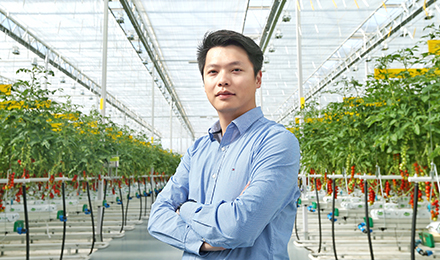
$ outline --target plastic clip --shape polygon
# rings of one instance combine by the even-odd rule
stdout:
[[[331,221],[332,221],[336,222],[337,220],[338,219],[334,218],[332,213],[331,212],[327,214],[327,218]]]
[[[17,233],[20,234],[26,234],[27,230],[25,228],[19,227],[17,229]]]

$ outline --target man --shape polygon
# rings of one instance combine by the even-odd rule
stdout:
[[[256,107],[255,92],[261,86],[263,54],[253,40],[233,31],[222,30],[206,34],[198,50],[198,62],[208,100],[217,111],[220,119],[208,130],[209,134],[198,139],[183,157],[176,171],[152,207],[148,227],[150,234],[158,239],[184,251],[183,259],[228,259],[245,260],[288,259],[287,245],[290,238],[296,214],[296,201],[299,195],[297,180],[299,168],[299,145],[297,139],[281,125],[264,118],[260,108]]]

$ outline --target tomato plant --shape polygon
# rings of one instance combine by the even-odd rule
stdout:
[[[8,171],[15,174],[15,178],[63,175],[71,178],[85,172],[87,176],[96,176],[107,173],[106,163],[115,155],[120,156],[120,167],[118,173],[125,176],[137,176],[149,174],[152,166],[157,171],[164,172],[168,176],[172,175],[180,160],[180,155],[171,153],[163,149],[160,145],[151,145],[146,135],[135,134],[133,130],[115,124],[107,118],[103,118],[95,109],[88,114],[82,114],[77,107],[69,102],[59,103],[49,99],[56,91],[45,90],[41,84],[47,75],[53,77],[53,72],[45,71],[43,67],[36,66],[31,69],[21,69],[16,73],[24,73],[30,76],[30,80],[20,80],[13,84],[9,93],[0,93],[0,123],[2,128],[0,132],[0,174],[5,178]],[[58,186],[52,183],[51,194],[58,192]]]

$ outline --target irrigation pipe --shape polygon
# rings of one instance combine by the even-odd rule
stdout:
[[[95,241],[95,228],[94,221],[93,210],[91,200],[89,187],[89,183],[90,182],[86,181],[87,192],[89,204],[90,213],[91,217],[92,225],[92,245],[91,249],[89,253],[89,255],[93,252]]]

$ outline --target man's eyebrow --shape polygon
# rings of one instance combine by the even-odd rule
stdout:
[[[231,62],[227,64],[226,65],[226,66],[230,66],[241,65],[244,63],[240,61],[234,61],[232,62]],[[212,68],[219,67],[219,65],[215,63],[210,63],[212,64],[208,64],[204,67],[207,68]]]

